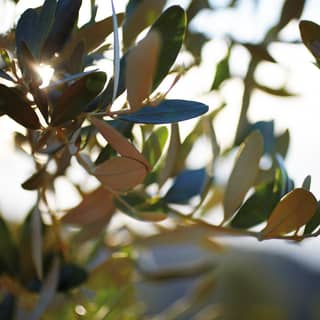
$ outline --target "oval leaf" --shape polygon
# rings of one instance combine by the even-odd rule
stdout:
[[[226,187],[223,205],[224,207],[224,214],[225,220],[230,218],[240,206],[246,194],[254,183],[259,169],[259,163],[260,159],[263,154],[263,138],[259,131],[253,131],[245,140],[240,147],[234,166]]]
[[[58,101],[54,103],[52,116],[51,122],[53,126],[61,125],[62,124],[73,119],[81,113],[85,111],[87,106],[100,92],[103,88],[106,81],[106,74],[103,72],[95,72],[86,74],[81,78],[66,88],[62,95],[58,99]]]
[[[307,223],[311,219],[315,213],[317,209],[317,201],[312,193],[302,188],[297,188],[285,195],[280,201],[273,211],[269,219],[268,220],[267,225],[262,231],[262,238],[270,238],[279,236],[296,230]]]
[[[127,158],[131,158],[142,163],[149,171],[150,166],[141,153],[121,134],[114,128],[110,125],[103,121],[96,118],[92,118],[91,121],[93,125],[97,128],[104,138],[105,138],[115,151],[116,151],[121,155]]]
[[[24,95],[19,91],[15,88],[10,87],[10,88],[0,83],[0,111],[6,114],[11,118],[26,128],[35,130],[41,127],[39,120],[35,112],[32,108],[30,103]]]
[[[113,195],[108,191],[102,187],[100,187],[90,193],[85,195],[79,205],[72,209],[67,212],[63,217],[61,221],[68,224],[73,224],[81,226],[85,226],[101,220],[101,218],[106,217],[112,218],[111,217],[115,209],[115,205],[113,201]]]
[[[299,26],[302,39],[303,42],[317,60],[320,58],[320,26],[312,21],[307,21],[305,20],[300,22]]]
[[[127,191],[131,189],[137,185],[143,182],[147,172],[145,166],[141,162],[128,158],[123,157],[119,157],[107,161],[96,167],[94,174],[97,179],[105,186],[115,191],[122,192]]]
[[[150,31],[146,37],[130,50],[127,57],[126,74],[127,97],[131,110],[135,111],[142,107],[144,100],[150,96],[155,73],[156,71],[158,60],[161,43],[161,39],[157,31]]]
[[[159,124],[174,123],[186,120],[200,116],[208,111],[208,106],[199,102],[183,100],[168,100],[170,99],[161,101],[157,106],[147,106],[135,112],[127,114],[119,115],[118,118],[124,120],[136,123],[155,124]]]

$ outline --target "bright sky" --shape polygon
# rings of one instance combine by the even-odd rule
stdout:
[[[249,116],[253,120],[262,120],[275,119],[276,129],[279,133],[286,128],[290,129],[292,139],[289,155],[286,162],[289,172],[293,177],[297,185],[301,184],[306,175],[311,174],[313,178],[312,185],[312,190],[319,199],[320,195],[320,172],[319,168],[320,152],[318,133],[320,113],[319,96],[320,71],[312,64],[313,58],[303,46],[276,44],[271,48],[272,54],[279,63],[285,67],[286,73],[282,72],[278,66],[267,63],[259,68],[258,75],[267,83],[271,85],[280,84],[288,75],[288,87],[294,92],[299,93],[298,97],[287,99],[280,99],[261,93],[255,94]],[[210,87],[213,77],[216,62],[223,56],[225,48],[223,41],[219,37],[227,30],[231,30],[234,36],[245,41],[258,41],[265,30],[277,17],[282,1],[276,0],[261,0],[261,5],[256,13],[253,9],[251,0],[242,0],[241,9],[231,15],[230,12],[226,13],[214,14],[204,11],[194,23],[194,28],[205,31],[215,39],[207,44],[203,51],[204,62],[199,69],[192,70],[177,86],[170,94],[176,98],[191,99],[206,102],[212,109],[218,106],[219,100],[215,94],[204,94]],[[1,116],[0,123],[1,132],[0,141],[2,148],[0,155],[0,210],[7,216],[23,216],[33,203],[35,195],[31,192],[25,191],[20,187],[19,183],[24,181],[33,171],[33,164],[25,155],[16,153],[10,143],[12,138],[8,132],[17,128],[16,124]],[[237,122],[242,89],[237,80],[232,80],[223,87],[222,94],[229,105],[217,119],[216,128],[218,139],[222,145],[227,145],[232,141]],[[301,246],[288,246],[283,242],[270,241],[260,244],[260,248],[272,249],[276,242],[278,250],[283,250],[302,257],[307,256],[315,259],[314,250],[319,241],[305,241]],[[236,74],[243,74],[248,60],[246,50],[238,49],[232,60],[232,68]],[[302,17],[320,23],[319,0],[310,0]],[[15,14],[10,8],[9,2],[2,0],[1,5],[0,18],[2,22],[2,27],[6,26]],[[61,190],[60,200],[64,202],[62,206],[67,207],[74,205],[76,201],[72,194],[72,190],[68,188]],[[297,23],[292,23],[285,31],[283,35],[289,38],[298,39],[299,35]],[[110,13],[109,0],[100,0],[101,7],[97,18],[101,19]],[[127,0],[116,0],[115,5],[118,12],[123,11]],[[24,0],[18,8],[17,13],[23,12],[30,4],[31,0]],[[81,11],[81,18],[86,21],[87,11],[89,1],[84,1],[84,5]],[[169,2],[184,5],[189,1],[178,0]],[[34,6],[40,5],[43,1],[34,1]],[[193,85],[196,78],[197,86]],[[193,161],[198,161],[196,156]]]

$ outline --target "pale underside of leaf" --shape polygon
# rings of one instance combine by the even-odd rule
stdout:
[[[140,162],[130,158],[120,157],[106,161],[95,168],[94,174],[99,181],[107,188],[117,192],[124,192],[129,190],[141,183],[142,183],[147,173],[145,166]]]
[[[259,170],[259,162],[263,152],[263,138],[259,131],[254,131],[248,136],[240,147],[235,163],[226,187],[223,205],[224,207],[224,216],[225,220],[230,218],[240,206],[246,194],[253,185]]]
[[[96,118],[92,118],[91,121],[93,125],[97,128],[102,135],[108,142],[114,150],[118,152],[122,156],[127,158],[131,158],[143,164],[147,170],[150,170],[150,165],[139,151],[123,136],[115,129],[110,125],[103,121]]]
[[[109,191],[102,187],[100,187],[90,193],[85,195],[79,205],[73,208],[66,213],[62,218],[62,222],[70,224],[85,226],[87,225],[108,217],[111,218],[115,210],[115,205],[113,201],[113,195]]]
[[[270,238],[282,235],[296,230],[308,222],[312,217],[315,213],[317,209],[317,201],[313,194],[307,190],[301,188],[297,188],[285,195],[280,201],[273,211],[269,219],[268,218],[267,226],[262,230],[262,234],[263,238]]]
[[[149,97],[152,87],[155,74],[157,69],[159,54],[161,46],[161,39],[159,33],[156,31],[150,31],[145,38],[129,51],[127,58],[126,73],[126,78],[127,96],[130,107],[132,111],[136,111],[142,107],[143,107],[143,101]]]

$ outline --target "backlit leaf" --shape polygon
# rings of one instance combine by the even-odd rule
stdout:
[[[139,184],[142,183],[147,173],[145,165],[140,162],[135,160],[131,158],[122,157],[118,157],[107,161],[97,166],[94,172],[95,177],[107,188],[111,189],[118,192],[122,192],[127,191]]]
[[[274,183],[275,182],[271,181],[257,187],[255,191],[245,202],[241,207],[233,219],[230,224],[232,227],[239,228],[250,228],[256,225],[265,221],[270,215],[274,208],[280,200],[281,196],[280,193],[274,190]]]
[[[228,54],[217,64],[215,74],[214,80],[211,87],[211,90],[218,90],[220,86],[225,80],[229,79],[231,75],[230,73],[229,62],[230,54],[228,51]]]
[[[50,177],[50,174],[47,172],[45,167],[35,173],[29,178],[26,181],[22,183],[22,187],[27,190],[37,190],[41,188],[41,187],[45,187],[49,181]]]
[[[301,37],[303,42],[317,60],[317,62],[320,58],[320,26],[317,24],[311,21],[304,20],[299,23]]]
[[[106,74],[103,72],[93,72],[85,75],[65,89],[63,93],[53,105],[53,109],[51,123],[55,126],[63,124],[63,123],[73,119],[81,113],[85,111],[88,105],[99,93],[103,89],[106,79]]]
[[[161,39],[157,31],[152,31],[147,34],[147,36],[128,52],[126,68],[126,77],[127,97],[131,110],[135,111],[143,106],[143,101],[150,95],[155,74],[157,68],[159,55],[161,44]]]
[[[205,168],[195,170],[187,169],[181,172],[176,178],[172,186],[164,197],[164,200],[169,203],[173,203],[184,204],[188,202],[191,198],[195,196],[200,195],[204,187],[207,175]]]
[[[168,73],[174,63],[183,43],[187,23],[186,18],[186,14],[184,10],[179,6],[172,6],[167,9],[158,19],[151,27],[151,31],[155,31],[159,33],[161,40],[161,47],[158,64],[157,71],[154,79],[153,90],[158,86]]]
[[[47,38],[42,51],[42,57],[46,59],[51,57],[55,53],[59,52],[63,48],[65,44],[68,40],[76,23],[78,16],[79,10],[83,0],[59,0],[57,4],[55,14],[55,18],[50,32]]]
[[[99,131],[112,147],[116,151],[121,155],[127,158],[131,158],[142,163],[149,171],[150,165],[143,156],[125,137],[109,124],[103,121],[96,118],[91,118],[92,123]]]
[[[224,214],[225,220],[230,218],[240,206],[246,194],[253,185],[259,170],[259,162],[263,152],[263,138],[259,131],[254,131],[245,139],[238,152],[235,163],[226,187],[223,205],[224,207]]]
[[[317,201],[313,194],[306,190],[301,188],[297,188],[285,195],[278,204],[273,211],[269,219],[268,218],[267,226],[263,229],[261,233],[263,238],[270,238],[279,236],[296,230],[308,222],[312,218],[315,213],[317,209]]]
[[[81,226],[85,226],[101,220],[101,218],[105,217],[110,219],[115,210],[115,205],[113,201],[113,195],[108,191],[102,187],[100,187],[90,193],[85,194],[80,204],[75,207],[71,209],[65,214],[61,220],[64,223],[77,225]]]
[[[130,0],[126,8],[126,15],[125,22],[123,28],[123,37],[124,47],[127,48],[132,45],[135,39],[141,31],[152,24],[157,18],[160,14],[166,2],[165,0]]]
[[[183,100],[168,100],[170,99],[161,101],[157,106],[147,106],[137,111],[132,113],[119,115],[118,118],[124,120],[137,123],[156,124],[174,123],[186,120],[200,116],[208,111],[208,106],[199,102]]]
[[[142,153],[149,163],[150,163],[151,167],[155,166],[159,160],[161,156],[168,137],[168,129],[165,127],[161,127],[153,131],[144,144]]]
[[[41,127],[39,120],[34,110],[32,109],[31,104],[23,94],[18,89],[10,87],[10,88],[0,83],[0,111],[6,114],[14,120],[26,128],[35,130]]]

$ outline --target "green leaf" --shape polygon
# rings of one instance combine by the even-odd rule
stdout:
[[[160,127],[153,131],[144,144],[143,147],[142,153],[151,166],[152,167],[153,167],[157,164],[160,159],[163,152],[164,147],[168,138],[168,131],[167,127]]]
[[[303,188],[309,191],[311,186],[311,176],[309,175],[307,176],[306,176],[302,184],[302,188]]]
[[[269,54],[267,47],[263,44],[257,44],[247,43],[243,43],[243,47],[244,46],[248,49],[252,56],[259,60],[264,60],[269,62],[276,63],[276,62],[273,57]]]
[[[207,176],[205,168],[200,168],[202,169],[190,170],[190,169],[182,171],[176,178],[172,186],[168,191],[164,197],[164,200],[169,203],[184,204],[188,203],[191,198],[195,196],[200,195],[204,187]]]
[[[274,150],[275,145],[274,128],[274,121],[272,120],[270,121],[259,121],[251,125],[249,129],[249,133],[255,130],[258,130],[261,134],[263,138],[264,144],[264,153],[269,154],[271,154]]]
[[[39,120],[34,110],[32,109],[31,104],[23,94],[16,88],[10,87],[0,84],[0,111],[6,114],[14,120],[26,128],[35,130],[41,127]]]
[[[294,188],[294,185],[292,180],[290,179],[286,169],[285,166],[283,158],[278,154],[276,154],[275,158],[277,163],[276,176],[275,190],[280,192],[281,196],[283,196]]]
[[[73,263],[64,263],[60,268],[60,273],[59,277],[58,290],[64,292],[79,286],[83,283],[88,279],[88,275],[84,268],[81,267]]]
[[[295,19],[299,19],[301,15],[305,5],[306,0],[286,0],[284,3],[281,14],[279,22],[276,27],[279,31],[280,30],[286,26],[291,20]]]
[[[220,86],[225,80],[229,79],[231,75],[229,65],[230,52],[228,49],[228,52],[226,56],[217,64],[215,73],[215,77],[211,87],[210,91],[214,90],[218,90]]]
[[[294,94],[288,91],[287,88],[283,87],[275,89],[276,88],[271,88],[260,84],[256,82],[255,83],[255,87],[260,90],[268,94],[273,95],[279,97],[293,97],[297,95],[295,94]]]
[[[141,31],[152,24],[157,19],[161,12],[166,2],[165,0],[130,0],[127,5],[126,10],[126,15],[125,22],[123,26],[123,39],[124,47],[126,48],[130,47],[133,43],[135,39]]]
[[[51,120],[52,125],[56,126],[64,123],[77,117],[80,113],[85,112],[89,103],[100,93],[103,88],[106,81],[106,74],[103,72],[96,72],[85,75],[81,78],[66,88],[62,95],[58,99],[53,106],[53,111],[52,115]]]
[[[290,139],[290,134],[288,129],[283,132],[283,133],[276,137],[275,144],[275,153],[276,153],[280,154],[282,158],[285,158],[289,147]]]
[[[223,204],[225,221],[230,218],[240,206],[245,196],[254,183],[256,179],[259,169],[259,162],[263,152],[263,138],[259,131],[254,131],[247,137],[239,149],[233,169],[227,183]]]
[[[60,51],[64,46],[68,40],[72,32],[77,20],[80,7],[82,3],[82,0],[59,0],[57,4],[55,14],[55,18],[52,26],[51,31],[46,40],[43,47],[42,54],[41,54],[44,59],[48,59],[55,53]]]
[[[245,229],[250,228],[263,222],[269,217],[272,211],[279,201],[281,197],[280,193],[274,190],[274,181],[272,181],[259,186],[255,190],[255,191],[246,201],[241,207],[234,218],[231,222],[230,225],[235,228]]]
[[[312,234],[315,230],[320,224],[320,202],[318,202],[317,208],[316,212],[306,225],[304,232],[304,235],[308,235]]]
[[[174,123],[186,120],[200,116],[208,111],[208,106],[199,102],[183,100],[168,100],[170,99],[161,101],[157,106],[147,106],[135,112],[127,114],[123,114],[118,116],[119,119],[128,121],[136,123],[157,124]]]
[[[154,78],[153,89],[157,87],[165,77],[174,63],[183,43],[187,23],[186,18],[186,14],[184,10],[179,6],[172,6],[167,9],[158,19],[153,25],[149,31],[156,31],[160,34],[162,46],[160,51],[158,64],[157,71]]]
[[[312,21],[302,20],[299,25],[302,39],[302,40],[305,45],[310,51],[317,60],[318,62],[320,58],[320,26]]]

